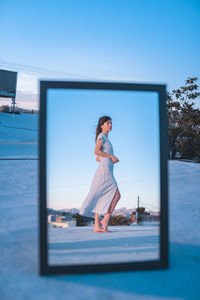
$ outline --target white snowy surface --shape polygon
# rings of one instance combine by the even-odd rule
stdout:
[[[39,253],[38,202],[38,161],[23,161],[0,160],[0,232],[1,236],[0,249],[0,268],[1,272],[0,283],[0,300],[20,299],[56,299],[60,298],[73,299],[148,299],[181,299],[196,300],[200,298],[199,286],[200,280],[200,164],[176,161],[169,161],[169,268],[161,270],[119,272],[71,275],[47,276],[43,277],[39,276],[38,257]],[[30,135],[26,140],[26,135],[14,139],[15,135],[10,133],[10,138],[7,134],[7,141],[31,141]],[[12,149],[12,155],[23,156],[13,144]],[[0,135],[0,142],[6,141],[6,132],[1,129],[5,136]],[[25,149],[24,155],[30,155],[29,149]],[[34,128],[32,120],[30,128]]]
[[[13,157],[19,158],[23,157],[24,158],[38,158],[38,114],[29,114],[25,113],[19,114],[9,114],[0,112],[0,159],[11,158],[15,158]]]
[[[20,113],[22,114],[10,114],[4,113],[0,111],[0,141],[3,142],[7,142],[14,143],[12,142],[31,141],[35,141],[36,143],[38,136],[38,115],[36,114]]]
[[[160,256],[159,241],[160,230],[159,226],[109,226],[110,233],[93,233],[93,227],[85,227],[51,228],[53,227],[48,228],[48,261],[50,265],[88,264],[103,263],[113,263],[137,261],[159,260]]]
[[[0,288],[1,299],[54,299],[66,294],[68,299],[87,299],[88,297],[110,299],[199,299],[200,259],[200,228],[199,224],[200,204],[199,180],[200,176],[200,165],[174,161],[169,161],[169,232],[170,241],[169,250],[169,269],[145,271],[135,271],[111,273],[52,276],[40,277],[38,273],[38,180],[38,161],[0,161],[1,194],[0,205],[1,218],[0,225],[1,238],[0,249],[0,267],[1,271]]]

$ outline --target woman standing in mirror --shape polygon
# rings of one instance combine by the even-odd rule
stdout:
[[[95,140],[96,144],[94,154],[98,156],[96,160],[100,162],[93,179],[90,190],[86,198],[83,203],[79,213],[81,215],[92,216],[92,213],[95,213],[95,223],[94,232],[111,232],[107,229],[110,217],[115,207],[121,196],[118,188],[117,183],[113,175],[113,167],[114,163],[119,162],[118,158],[114,154],[113,148],[111,143],[108,138],[108,134],[112,129],[112,119],[108,116],[104,116],[99,119],[98,124],[96,130],[96,136]],[[100,221],[100,215],[104,215],[104,218]]]

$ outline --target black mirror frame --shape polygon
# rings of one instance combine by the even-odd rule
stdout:
[[[39,269],[40,275],[46,275],[74,273],[114,272],[136,270],[151,270],[168,268],[168,128],[167,109],[166,84],[127,83],[119,82],[105,82],[61,81],[52,81],[40,80],[40,104],[39,127],[39,255]],[[57,266],[48,266],[47,227],[47,222],[46,209],[47,205],[46,192],[46,131],[47,117],[46,113],[47,103],[47,90],[50,89],[74,89],[101,90],[138,91],[157,92],[159,95],[159,126],[160,148],[160,259],[158,260],[137,262],[119,263],[94,264]]]

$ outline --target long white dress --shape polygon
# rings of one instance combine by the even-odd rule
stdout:
[[[106,214],[115,194],[118,187],[117,183],[113,175],[113,167],[114,163],[111,159],[104,157],[100,156],[100,162],[97,169],[92,182],[90,190],[81,207],[79,214],[82,215],[92,217],[94,216],[94,213],[98,213],[102,215]],[[101,132],[98,136],[96,140],[102,139],[103,152],[108,153],[113,155],[114,153],[112,145],[108,138],[105,134]]]

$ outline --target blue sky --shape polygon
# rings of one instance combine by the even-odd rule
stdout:
[[[39,79],[51,78],[58,79],[101,80],[166,84],[168,92],[181,86],[188,77],[199,77],[200,63],[199,55],[200,51],[200,2],[196,0],[179,0],[175,1],[145,0],[138,1],[130,0],[96,0],[30,1],[0,0],[0,68],[18,71],[17,104],[21,104],[26,107],[38,107],[39,101]],[[77,194],[77,200],[86,195],[97,164],[93,151],[94,127],[102,114],[110,114],[113,119],[113,131],[110,137],[115,150],[119,157],[120,163],[115,165],[115,174],[119,182],[137,179],[127,172],[128,161],[125,157],[131,157],[130,153],[121,150],[119,140],[122,133],[119,129],[121,122],[125,120],[128,114],[127,129],[132,123],[128,108],[133,112],[133,107],[124,107],[121,106],[112,110],[109,106],[96,107],[91,110],[89,117],[83,120],[83,125],[79,123],[81,118],[77,118],[75,134],[82,125],[81,139],[84,146],[82,162],[75,167],[75,175],[78,166],[81,175],[85,169],[84,161],[88,166],[88,172],[81,196]],[[134,134],[126,133],[132,139],[128,145],[134,152],[130,165],[134,167],[136,162],[137,170],[143,170],[147,172],[138,175],[140,180],[152,179],[154,174],[145,169],[142,161],[145,155],[149,160],[148,153],[140,153],[139,150],[146,146],[134,130]],[[53,70],[65,72],[65,76],[60,73],[55,74],[51,71],[44,73],[44,69]],[[121,191],[127,189],[124,182],[124,188],[121,183]],[[70,120],[68,129],[73,124],[74,120]],[[154,148],[150,150],[149,156],[155,152]],[[143,110],[148,111],[147,101]],[[77,117],[79,113],[78,109],[73,113]],[[137,158],[139,152],[141,158],[140,163]],[[85,149],[85,141],[82,136],[88,141]],[[196,104],[200,107],[200,103],[198,99]],[[147,141],[149,136],[144,132]],[[145,124],[149,126],[149,122],[145,120]],[[135,148],[135,140],[139,146]],[[120,111],[124,112],[123,117]],[[70,162],[66,161],[66,166]],[[124,174],[129,174],[127,178]],[[150,139],[154,136],[150,135]]]
[[[159,181],[159,126],[158,95],[156,92],[100,91],[90,91],[84,90],[78,91],[58,90],[50,89],[48,93],[47,116],[47,171],[48,207],[58,208],[70,208],[75,207],[79,209],[89,191],[94,174],[98,166],[94,152],[95,145],[94,140],[96,127],[100,116],[107,115],[111,117],[113,126],[111,131],[108,137],[112,144],[114,149],[114,153],[120,161],[114,165],[114,173],[121,195],[117,208],[122,207],[133,208],[137,206],[137,197],[140,196],[140,201],[146,204],[146,209],[154,210],[158,210],[160,198]]]
[[[200,51],[200,2],[196,0],[161,1],[157,0],[150,1],[144,0],[139,1],[129,0],[98,0],[37,1],[20,1],[0,0],[0,37],[1,41],[0,58],[0,68],[5,68],[5,62],[12,62],[6,65],[19,70],[17,101],[37,105],[38,101],[38,78],[45,78],[54,77],[51,73],[45,74],[23,70],[14,64],[24,64],[35,67],[67,72],[66,78],[92,79],[155,83],[166,83],[168,90],[181,86],[188,77],[195,76],[199,77],[200,63],[199,55]]]

